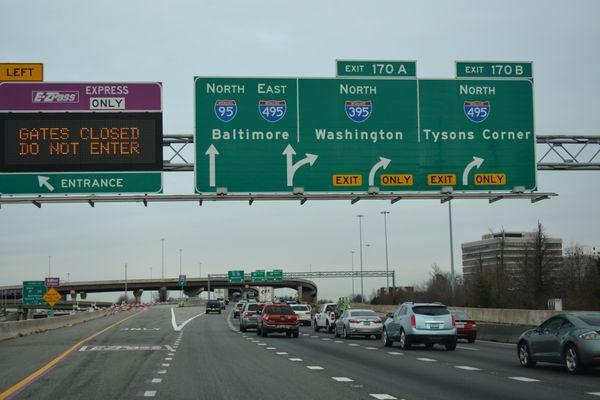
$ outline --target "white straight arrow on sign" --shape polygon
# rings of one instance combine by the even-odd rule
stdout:
[[[212,143],[210,146],[205,153],[205,154],[209,156],[209,184],[212,188],[216,186],[215,169],[216,169],[215,162],[216,155],[220,154],[216,148]]]
[[[282,154],[286,156],[287,183],[287,186],[292,187],[293,185],[293,178],[297,170],[301,167],[307,164],[313,165],[317,159],[318,155],[307,153],[305,158],[293,164],[293,157],[296,153],[292,146],[289,143],[284,150]]]
[[[38,176],[38,179],[39,187],[45,187],[50,191],[52,192],[55,189],[49,182],[50,177],[42,176]]]
[[[371,169],[369,175],[368,182],[369,186],[374,186],[375,176],[375,175],[380,168],[386,169],[389,164],[392,160],[382,157],[380,157],[380,161],[375,164]]]
[[[484,161],[484,159],[479,157],[473,156],[473,161],[472,161],[468,164],[464,170],[463,175],[462,182],[464,186],[468,185],[469,179],[468,181],[470,171],[475,167],[480,168]]]

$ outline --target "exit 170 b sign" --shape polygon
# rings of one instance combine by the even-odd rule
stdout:
[[[525,80],[443,80],[340,78],[333,79],[237,78],[195,78],[196,98],[196,164],[195,179],[197,192],[215,192],[221,187],[232,193],[291,192],[297,187],[306,192],[364,192],[375,187],[381,192],[438,191],[444,186],[451,186],[457,191],[484,190],[509,190],[519,185],[534,191],[536,187],[536,169],[534,155],[533,97],[531,81]]]

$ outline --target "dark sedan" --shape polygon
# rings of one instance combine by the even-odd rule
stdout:
[[[517,347],[519,361],[523,367],[534,367],[537,362],[544,362],[564,364],[569,372],[575,374],[583,372],[588,367],[600,366],[600,312],[574,312],[559,314],[550,318],[536,328],[525,332],[520,336]]]

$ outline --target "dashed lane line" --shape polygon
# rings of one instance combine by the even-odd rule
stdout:
[[[600,392],[588,392],[587,394],[595,396],[599,396],[600,398]]]
[[[289,358],[290,361],[295,362],[301,362],[304,361],[300,358]]]
[[[286,352],[276,352],[277,355],[288,355],[288,353]]]
[[[377,350],[377,348],[373,347],[365,347],[365,349],[370,350]]]
[[[170,364],[168,363],[162,363],[161,366],[164,367],[170,367]]]
[[[158,369],[157,374],[166,374],[167,372],[167,370],[159,370]]]
[[[376,398],[374,399],[383,400],[397,400],[397,398],[388,394],[370,394],[370,396]]]
[[[339,340],[335,340],[334,343],[345,343],[343,341]]]
[[[332,379],[338,382],[353,382],[354,380],[347,377],[332,377]]]
[[[350,343],[349,346],[356,347],[360,347],[360,345],[355,343]]]
[[[481,369],[479,368],[468,366],[455,366],[455,368],[456,368],[469,371],[481,371]]]
[[[155,397],[157,392],[155,391],[144,391],[141,396],[144,397]]]
[[[416,358],[417,360],[427,362],[436,362],[437,360],[429,358]]]
[[[324,368],[320,366],[307,366],[308,369],[313,370],[323,370]]]
[[[266,347],[267,350],[274,350],[277,348],[275,347]]]
[[[162,378],[153,378],[151,381],[151,383],[160,383],[162,382]]]
[[[523,377],[509,377],[509,379],[515,380],[523,382],[531,383],[534,382],[540,382],[540,380],[531,378]]]
[[[388,354],[396,356],[397,355],[403,355],[403,353],[399,352],[390,351],[389,353],[388,351]]]

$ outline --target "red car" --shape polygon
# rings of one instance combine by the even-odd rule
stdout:
[[[285,333],[287,337],[293,336],[296,339],[299,335],[299,330],[300,320],[289,304],[283,303],[266,303],[263,308],[257,319],[257,335],[261,335],[266,338],[269,333],[276,332]]]
[[[475,342],[477,334],[477,327],[476,322],[469,317],[465,312],[459,311],[453,311],[451,312],[454,317],[456,322],[457,334],[457,339],[467,339],[469,343]]]

